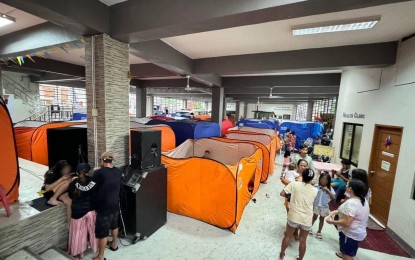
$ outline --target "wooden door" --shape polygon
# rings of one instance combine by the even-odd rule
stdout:
[[[369,185],[372,191],[372,195],[371,214],[386,227],[388,219],[394,183],[402,135],[402,128],[398,127],[376,125],[372,147],[371,157],[369,171]]]

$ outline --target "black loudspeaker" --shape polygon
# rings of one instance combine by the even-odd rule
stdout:
[[[148,130],[131,130],[130,138],[131,156],[131,167],[135,169],[147,169],[152,167],[156,167],[161,165],[161,130]]]
[[[146,170],[137,170],[131,169],[125,176],[123,180],[123,189],[125,196],[121,196],[121,204],[124,208],[122,214],[125,225],[126,235],[133,237],[133,243],[137,242],[140,239],[145,239],[155,232],[166,223],[167,219],[167,170],[164,165]],[[125,204],[122,200],[125,199]]]
[[[65,127],[63,128],[57,128],[47,129],[48,157],[49,167],[52,167],[57,161],[62,160],[66,160],[71,166],[73,171],[75,171],[78,163],[87,162],[87,128],[71,127]]]

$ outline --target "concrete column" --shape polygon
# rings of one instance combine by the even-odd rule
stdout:
[[[298,105],[294,105],[293,110],[293,114],[291,119],[294,120],[299,120],[296,118]]]
[[[205,104],[206,111],[210,110],[209,109],[209,104],[208,106],[209,102],[206,101]]]
[[[240,114],[240,104],[241,106],[240,102],[241,103],[240,101],[236,101],[235,116],[235,121],[237,122],[239,120]]]
[[[212,121],[221,124],[224,117],[223,110],[224,112],[224,88],[222,87],[214,87],[212,90]]]
[[[3,97],[4,93],[3,94],[3,89],[2,74],[2,68],[0,65],[0,96]]]
[[[246,116],[245,112],[245,108],[247,105],[245,102],[241,101],[240,100],[239,110],[239,114],[238,121],[241,116],[244,117]]]
[[[146,116],[152,116],[154,112],[154,96],[147,96],[147,101],[146,112]]]
[[[147,104],[146,93],[147,93],[146,88],[142,88],[138,87],[136,89],[136,116],[137,118],[141,118],[146,117],[146,108]]]
[[[248,103],[245,103],[244,110],[244,115],[243,113],[244,118],[247,118],[248,112]]]
[[[225,97],[223,99],[223,118],[222,118],[223,120],[226,116],[227,105],[227,101]]]
[[[188,110],[187,109],[187,101],[188,100],[184,99],[184,109]]]
[[[311,101],[308,102],[307,111],[306,120],[309,121],[313,121],[312,115],[313,111],[313,102]]]
[[[130,81],[128,77],[129,67],[129,49],[128,44],[122,43],[106,35],[99,35],[95,36],[85,37],[86,83],[87,105],[88,145],[88,159],[90,164],[94,166],[98,164],[98,160],[101,153],[108,151],[112,152],[115,158],[114,163],[117,166],[127,165],[129,156],[128,154],[129,130],[129,97]],[[92,69],[95,63],[95,71]]]

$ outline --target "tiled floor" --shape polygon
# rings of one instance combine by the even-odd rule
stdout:
[[[283,187],[279,180],[280,167],[278,164],[274,175],[269,178],[268,184],[262,185],[255,197],[257,201],[256,203],[250,202],[246,208],[236,235],[227,230],[223,230],[202,222],[186,217],[168,213],[168,221],[166,225],[146,240],[127,247],[120,245],[120,250],[113,252],[106,250],[106,259],[121,259],[125,260],[134,259],[208,259],[277,259],[286,221],[286,214],[282,198],[278,195]],[[305,259],[338,259],[334,253],[338,247],[338,236],[334,227],[327,225],[323,229],[324,240],[320,241],[313,237],[309,237],[307,244],[307,251]],[[21,201],[27,201],[37,197],[37,192],[42,182],[40,178],[46,170],[38,166],[35,170],[26,165],[32,172],[22,171]],[[403,259],[407,258],[393,256],[359,248],[357,259],[365,260],[369,259],[384,260]],[[287,251],[286,260],[296,259],[298,244],[294,241]],[[23,205],[17,207],[21,213],[17,213],[13,208],[13,218],[21,214],[25,216],[34,213]],[[3,217],[0,209],[0,227],[7,218]],[[87,257],[94,257],[90,253]]]
[[[11,205],[11,210],[12,214],[10,217],[6,217],[5,209],[0,207],[0,228],[5,225],[7,225],[14,222],[34,215],[38,213],[38,211],[27,204],[27,202],[39,197],[38,193],[43,183],[43,174],[47,171],[48,167],[28,161],[23,159],[19,159],[20,173],[19,200],[18,202]]]

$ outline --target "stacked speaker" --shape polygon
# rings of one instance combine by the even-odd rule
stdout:
[[[167,220],[167,171],[164,165],[161,165],[161,130],[131,130],[130,135],[130,148],[131,164],[126,173],[123,179],[123,188],[125,196],[125,208],[123,212],[123,216],[125,223],[126,235],[133,236],[133,242],[147,238],[165,224]]]

